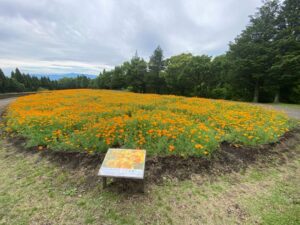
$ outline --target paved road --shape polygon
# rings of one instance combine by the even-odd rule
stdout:
[[[288,105],[283,104],[275,105],[265,104],[257,103],[256,105],[264,107],[270,109],[272,109],[284,112],[291,118],[297,119],[300,120],[300,106],[298,105]]]

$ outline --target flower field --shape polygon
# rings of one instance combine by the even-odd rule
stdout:
[[[170,154],[185,155],[209,155],[216,149],[222,141],[227,141],[237,145],[257,145],[276,141],[282,135],[292,127],[287,117],[280,113],[263,109],[249,104],[232,102],[221,100],[213,100],[201,98],[191,98],[166,95],[140,94],[116,91],[96,90],[82,90],[68,90],[44,92],[19,98],[9,106],[5,119],[7,132],[15,133],[28,138],[28,147],[37,146],[40,151],[46,148],[58,151],[76,151],[92,153],[99,152],[104,152],[110,147],[135,148],[146,149],[149,155],[166,155]]]

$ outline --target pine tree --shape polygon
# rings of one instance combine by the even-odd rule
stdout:
[[[277,30],[277,35],[276,35],[273,47],[273,54],[275,55],[275,59],[273,64],[270,69],[270,78],[269,82],[275,88],[274,102],[279,102],[281,95],[290,95],[292,94],[291,91],[295,87],[300,84],[300,16],[300,4],[299,0],[288,0],[284,1],[278,17],[276,26]],[[282,97],[288,98],[287,96]]]
[[[0,67],[0,92],[4,93],[6,90],[7,83],[7,79],[4,74],[2,70],[1,69]]]
[[[148,64],[149,69],[149,73],[147,75],[147,83],[148,89],[150,92],[161,93],[163,88],[165,87],[165,81],[161,75],[161,70],[162,72],[164,68],[163,53],[163,52],[159,45],[154,51],[153,55],[150,58],[150,60]]]
[[[132,58],[130,62],[126,62],[122,65],[125,71],[126,77],[126,82],[128,85],[128,87],[132,88],[132,91],[136,92],[145,93],[146,91],[146,85],[145,78],[147,71],[147,64],[143,59],[138,56],[136,51],[136,55]]]
[[[248,91],[253,93],[253,102],[257,102],[260,94],[260,90],[263,86],[270,69],[274,60],[274,56],[272,47],[276,34],[276,24],[279,7],[278,1],[271,1],[265,1],[264,4],[255,15],[250,17],[250,25],[244,30],[240,36],[235,39],[235,43],[230,44],[230,48],[229,55],[231,60],[233,60],[234,70],[236,74],[236,80],[239,80],[241,87],[246,87]]]

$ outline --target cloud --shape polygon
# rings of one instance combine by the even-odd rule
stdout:
[[[98,74],[101,69],[111,67],[131,58],[137,49],[140,56],[148,60],[155,47],[159,45],[163,48],[165,57],[184,52],[190,52],[194,54],[207,54],[213,56],[224,53],[227,49],[228,43],[234,39],[248,23],[248,15],[253,14],[261,4],[260,0],[248,0],[244,1],[234,0],[213,0],[209,1],[201,0],[154,0],[150,1],[144,0],[91,0],[87,1],[73,0],[41,0],[37,1],[25,0],[0,0],[0,67],[6,71],[18,66],[22,70],[29,72],[64,72],[81,72],[86,71]],[[61,65],[68,65],[68,67],[58,68],[53,66],[54,64]]]
[[[34,60],[10,60],[0,59],[0,65],[5,65],[6,67],[2,70],[8,75],[11,71],[10,67],[11,68],[16,68],[16,64],[18,68],[23,68],[22,72],[26,73],[30,73],[37,74],[42,72],[47,74],[52,73],[61,73],[70,72],[74,71],[78,73],[89,74],[97,74],[104,69],[109,70],[113,68],[112,66],[108,65],[103,65],[99,66],[98,64],[87,63],[72,61],[54,61],[56,60],[48,61],[43,60],[38,61]]]

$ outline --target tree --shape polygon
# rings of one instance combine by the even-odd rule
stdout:
[[[24,84],[23,84],[19,82],[14,78],[12,78],[8,80],[8,84],[7,91],[10,92],[23,92],[25,91],[25,87]]]
[[[7,78],[6,77],[0,67],[0,92],[2,92],[2,93],[6,91],[7,82]]]
[[[130,62],[126,62],[122,65],[125,71],[126,77],[126,81],[128,85],[128,87],[132,88],[132,91],[136,92],[145,93],[146,91],[146,85],[145,78],[147,71],[147,63],[141,58],[136,53],[134,57],[132,58]]]
[[[161,93],[165,87],[165,81],[162,76],[161,73],[164,69],[163,52],[159,45],[154,51],[153,55],[150,58],[150,60],[148,64],[149,69],[149,73],[148,73],[146,78],[147,84],[147,88],[148,92],[150,92]]]
[[[211,58],[205,55],[201,55],[203,56],[193,56],[189,61],[187,65],[184,70],[184,75],[189,77],[186,78],[189,80],[190,86],[189,85],[191,95],[196,96],[200,96],[207,97],[209,93],[209,81],[211,78]]]
[[[52,85],[52,83],[50,79],[48,78],[50,77],[44,77],[44,76],[40,78],[40,87],[47,89],[51,89]]]
[[[18,68],[17,69],[16,67],[15,72],[12,72],[11,77],[12,78],[13,78],[20,83],[24,83],[23,84],[25,83],[25,79],[24,79],[22,74]]]
[[[277,34],[273,46],[273,54],[275,55],[275,59],[273,64],[270,69],[270,74],[269,83],[275,91],[274,102],[279,102],[280,97],[282,94],[287,96],[282,96],[288,99],[287,95],[291,95],[292,90],[295,90],[295,87],[300,84],[300,19],[300,7],[299,0],[285,0],[277,18]]]
[[[111,84],[111,88],[114,89],[121,89],[126,88],[126,80],[125,69],[121,66],[116,66],[113,72],[112,71]]]
[[[76,82],[76,88],[87,88],[89,84],[89,78],[84,75],[79,75],[81,76],[78,76],[75,78]]]
[[[111,76],[112,72],[110,71],[103,70],[103,72],[99,74],[98,79],[98,88],[103,89],[111,89]]]
[[[189,89],[191,84],[191,81],[185,73],[186,69],[187,68],[189,63],[192,59],[192,54],[186,54],[184,53],[179,55],[173,56],[166,60],[166,69],[164,77],[169,93],[184,95],[189,95],[190,91]]]
[[[236,75],[241,82],[241,87],[246,85],[248,90],[253,92],[253,101],[258,102],[260,88],[264,85],[265,79],[274,60],[272,44],[276,35],[276,30],[275,26],[279,9],[278,1],[269,1],[265,1],[263,6],[258,11],[255,15],[250,17],[250,25],[242,33],[242,34],[235,39],[235,43],[231,43],[229,53],[230,57],[234,62],[234,64]]]

